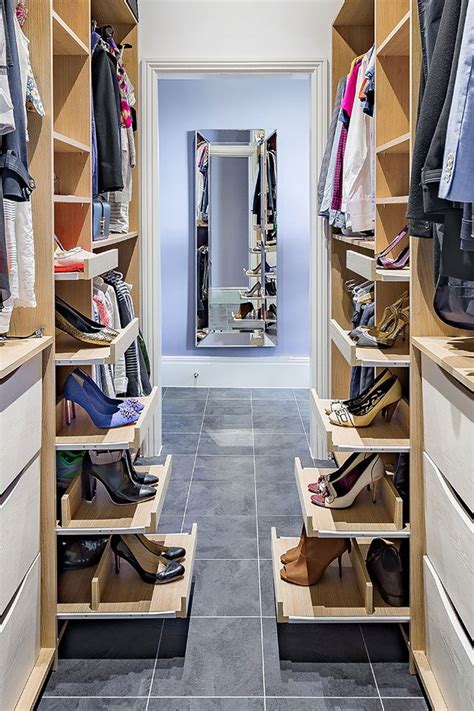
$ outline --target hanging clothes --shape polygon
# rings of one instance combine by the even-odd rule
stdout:
[[[329,128],[325,151],[323,156],[318,185],[318,211],[321,216],[321,211],[330,164],[333,144],[343,96],[345,91],[346,83],[346,77],[339,79],[336,93],[333,111]]]

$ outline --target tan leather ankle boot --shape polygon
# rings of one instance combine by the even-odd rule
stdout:
[[[280,559],[283,564],[286,564],[295,560],[299,557],[304,541],[306,537],[306,533],[304,525],[303,525],[301,533],[299,542],[297,546],[290,549],[282,555]]]
[[[351,547],[351,543],[350,539],[338,538],[331,539],[314,538],[305,537],[304,541],[297,559],[285,564],[284,568],[279,572],[282,579],[290,583],[302,586],[308,586],[315,585],[320,579],[329,565],[337,558],[339,561],[339,575],[342,576],[342,567],[341,562],[342,556],[346,550],[350,551]]]

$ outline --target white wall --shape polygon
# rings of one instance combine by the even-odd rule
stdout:
[[[188,58],[207,60],[230,59],[299,59],[330,58],[331,46],[331,25],[343,0],[140,0],[140,58],[171,60]]]

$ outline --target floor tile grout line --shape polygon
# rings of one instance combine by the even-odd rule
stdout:
[[[301,423],[303,430],[307,443],[310,454],[311,454],[311,449],[309,440],[308,435],[305,429],[303,420],[298,400],[296,397],[294,390],[293,391],[293,396],[294,396],[299,415],[301,422]]]
[[[159,654],[160,647],[165,624],[166,620],[163,620],[158,641],[157,647],[152,674],[146,706],[144,711],[148,711],[149,707],[150,700],[153,688],[154,681],[155,675]]]
[[[250,396],[251,421],[252,425],[252,440],[253,456],[254,478],[255,515],[256,544],[257,548],[257,576],[259,600],[260,620],[261,651],[262,671],[263,700],[264,706],[264,711],[266,711],[266,690],[265,667],[263,629],[262,593],[261,584],[260,557],[259,541],[258,516],[257,475],[255,453],[255,438],[252,390]]]
[[[381,705],[382,711],[385,711],[385,707],[382,698],[378,684],[373,666],[368,648],[365,638],[362,626],[360,623],[359,627],[363,642],[371,670],[373,677],[375,685]]]
[[[181,526],[181,532],[183,532],[184,524],[188,506],[191,490],[192,483],[199,449],[204,423],[204,419],[208,400],[209,396],[209,389],[208,389],[204,406],[202,417],[201,427],[197,442],[195,454],[191,476],[189,483],[188,493],[186,499]]]

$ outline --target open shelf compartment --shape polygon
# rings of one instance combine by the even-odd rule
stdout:
[[[324,538],[345,536],[350,537],[409,537],[409,529],[403,525],[403,503],[394,486],[390,477],[386,475],[379,483],[377,490],[377,499],[375,504],[372,500],[372,493],[364,489],[359,495],[352,506],[346,509],[332,509],[316,506],[311,501],[312,494],[308,489],[309,484],[317,481],[321,474],[329,474],[331,469],[302,468],[300,459],[295,458],[295,477],[307,535]]]
[[[139,321],[136,317],[124,328],[120,330],[119,334],[112,343],[106,346],[96,346],[84,344],[67,334],[58,331],[58,335],[56,339],[56,349],[55,360],[57,366],[99,365],[116,363],[119,359],[138,336],[139,328]]]
[[[399,57],[403,56],[408,57],[410,48],[410,18],[411,14],[409,10],[400,20],[392,30],[380,44],[377,50],[377,56],[388,56]]]
[[[137,238],[138,236],[138,232],[132,232],[126,233],[112,233],[104,239],[94,240],[92,242],[92,249],[93,251],[101,249],[126,241]]]
[[[276,528],[272,528],[272,559],[277,619],[279,623],[379,622],[408,622],[410,617],[408,608],[396,608],[380,603],[380,599],[368,575],[365,564],[366,550],[360,546],[357,540],[353,539],[351,553],[342,557],[342,579],[339,574],[337,561],[330,565],[316,585],[306,587],[294,585],[281,579],[280,572],[282,565],[280,558],[288,550],[298,544],[299,538],[278,538]]]
[[[118,249],[113,249],[97,254],[93,254],[89,257],[84,258],[84,270],[81,272],[55,272],[55,281],[62,281],[90,280],[99,275],[116,268],[118,264]]]
[[[319,432],[325,441],[328,452],[338,451],[353,452],[373,451],[383,453],[401,453],[410,451],[409,426],[409,410],[408,403],[402,399],[399,403],[391,421],[387,422],[380,413],[370,426],[361,428],[347,427],[333,425],[325,411],[330,408],[332,400],[320,399],[313,388],[311,394],[312,408],[316,418]]]
[[[89,55],[89,48],[61,17],[54,9],[52,14],[53,26],[53,55],[76,55],[86,57]]]
[[[141,466],[136,466],[137,471],[147,472],[159,478],[154,499],[139,504],[123,505],[114,505],[110,499],[104,486],[98,481],[94,499],[89,503],[82,498],[81,481],[80,476],[76,477],[62,497],[61,502],[61,525],[57,530],[61,535],[83,533],[87,530],[87,535],[114,533],[156,533],[159,519],[166,495],[172,470],[172,457],[168,456],[164,464],[145,467]]]
[[[387,282],[409,282],[411,274],[410,268],[408,267],[401,269],[385,269],[377,267],[375,258],[358,251],[348,250],[346,256],[346,265],[349,270],[369,280]]]
[[[56,450],[113,449],[139,449],[151,422],[156,408],[159,403],[159,387],[154,387],[150,395],[139,399],[145,406],[137,422],[131,425],[109,429],[100,429],[95,426],[87,413],[80,407],[76,405],[76,415],[69,426],[63,419],[63,410],[64,402],[61,398],[57,405],[58,413],[58,420],[62,423],[56,436]]]
[[[408,346],[402,342],[397,344],[391,348],[385,349],[360,347],[349,337],[349,332],[344,330],[335,319],[330,319],[330,338],[344,358],[352,367],[356,366],[373,367],[408,367],[410,364],[410,355],[404,351]]]
[[[83,570],[63,572],[59,578],[58,619],[88,618],[93,617],[97,619],[120,618],[183,618],[187,617],[195,555],[197,536],[197,527],[194,523],[190,534],[171,534],[146,536],[151,540],[163,545],[185,547],[186,556],[183,562],[185,574],[181,580],[162,585],[151,585],[143,582],[134,569],[126,562],[122,560],[119,574],[115,573],[113,553],[108,542],[98,566]]]

